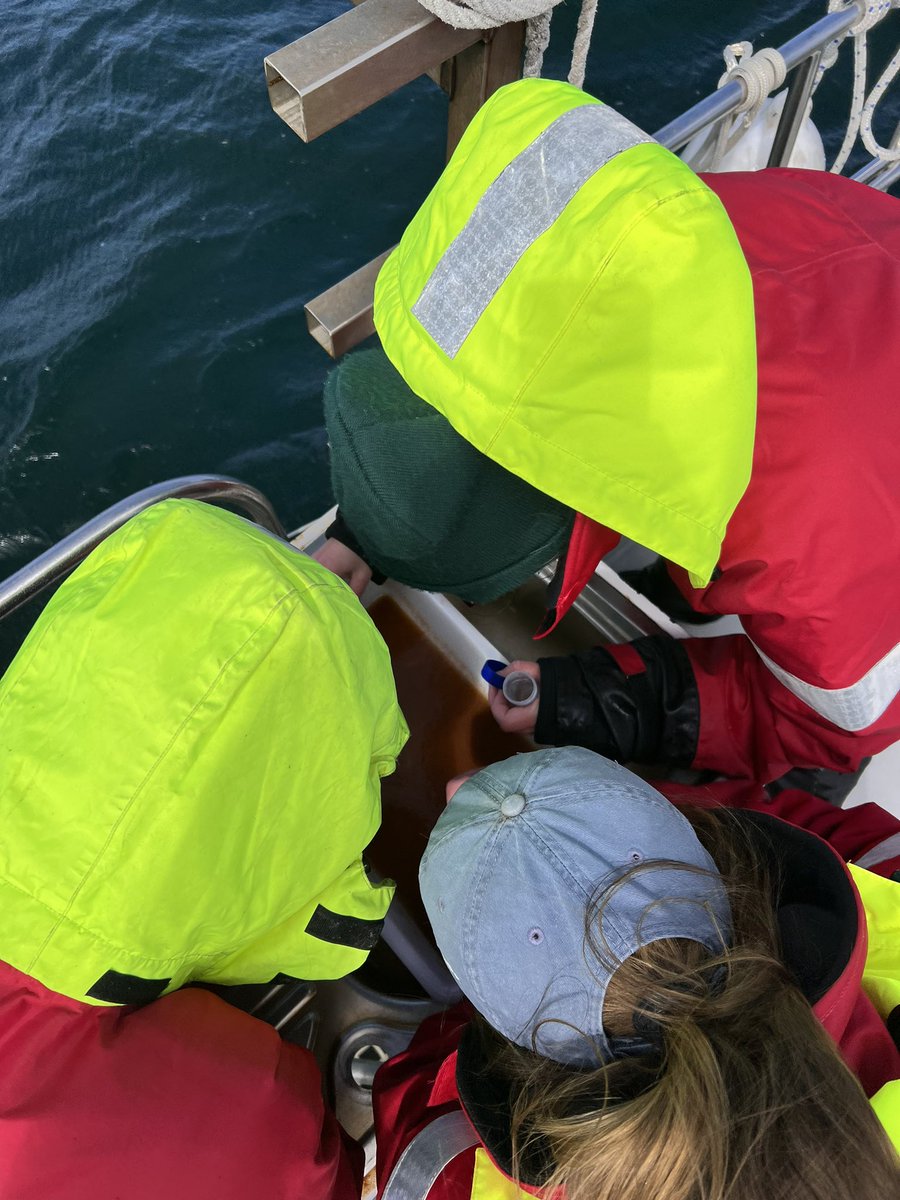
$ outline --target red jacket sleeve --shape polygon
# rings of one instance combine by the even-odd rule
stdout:
[[[830,844],[846,862],[860,862],[875,873],[889,878],[900,869],[900,819],[873,803],[846,808],[839,808],[816,796],[798,789],[787,789],[771,797],[763,787],[753,782],[729,779],[697,786],[655,780],[654,785],[676,805],[693,804],[702,807],[723,806],[767,813],[815,834]]]
[[[860,732],[848,732],[837,727],[788,690],[774,675],[746,636],[737,635],[719,638],[694,638],[682,642],[691,663],[699,699],[699,730],[694,766],[738,777],[774,780],[793,767],[826,767],[840,771],[856,771],[862,759],[887,747],[900,737],[900,705],[895,701],[878,721]]]
[[[455,1084],[455,1053],[462,1033],[473,1012],[465,1000],[448,1011],[426,1019],[417,1031],[408,1049],[381,1067],[375,1077],[373,1100],[377,1150],[377,1181],[379,1197],[405,1148],[422,1129],[438,1117],[460,1107]],[[441,1173],[429,1193],[428,1200],[467,1200],[471,1193],[474,1162],[474,1149],[460,1155]]]
[[[221,1200],[264,1194],[272,1200],[359,1200],[364,1162],[362,1150],[342,1129],[323,1099],[321,1074],[310,1051],[283,1041],[273,1028],[200,989],[183,989],[131,1014],[122,1024],[129,1029],[118,1050],[128,1047],[141,1058],[134,1071],[144,1112],[144,1181],[158,1177],[159,1185],[148,1189],[147,1196],[171,1196],[172,1163],[179,1163],[180,1195],[214,1195]],[[193,1188],[184,1186],[188,1175]]]

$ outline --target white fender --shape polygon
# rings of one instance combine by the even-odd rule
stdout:
[[[690,140],[679,156],[696,171],[715,170],[719,172],[757,170],[766,166],[787,94],[786,89],[764,101],[753,121],[740,135],[738,141],[723,156],[717,167],[711,166],[715,149],[717,133],[716,129],[702,131]],[[787,166],[818,170],[825,170],[825,153],[821,137],[810,115],[812,105],[810,101]]]

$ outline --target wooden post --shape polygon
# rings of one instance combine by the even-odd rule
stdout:
[[[447,159],[451,157],[465,129],[485,101],[501,86],[520,78],[525,34],[525,22],[518,22],[499,27],[487,34],[484,39],[455,55],[450,85],[450,101],[448,118]]]

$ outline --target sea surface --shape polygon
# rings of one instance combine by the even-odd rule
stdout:
[[[222,472],[248,480],[267,494],[290,529],[331,503],[319,394],[330,361],[305,332],[303,302],[395,242],[442,168],[447,98],[423,78],[307,146],[269,108],[262,58],[348,9],[346,0],[90,0],[0,0],[0,577],[6,576],[105,506],[151,483],[189,472]],[[726,41],[778,45],[824,11],[826,3],[601,0],[585,87],[652,132],[716,86]],[[849,70],[846,60],[823,85],[815,114],[831,156],[840,142],[849,100]],[[546,73],[562,78],[579,5],[574,0],[557,11]],[[0,665],[6,661],[35,613],[24,611],[0,626]],[[873,36],[875,66],[880,70],[900,23]],[[900,111],[892,98],[877,132],[888,138]]]

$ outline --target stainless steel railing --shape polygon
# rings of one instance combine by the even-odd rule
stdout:
[[[150,486],[114,504],[71,533],[0,584],[0,620],[67,574],[107,537],[132,517],[160,501],[171,498],[190,498],[208,502],[222,502],[239,509],[253,521],[280,538],[288,538],[267,497],[252,487],[231,477],[208,475],[189,475],[175,478]]]
[[[823,52],[834,39],[841,37],[865,13],[865,0],[855,0],[848,7],[826,15],[779,48],[788,70],[788,93],[767,166],[783,166],[788,162],[804,117]],[[654,138],[671,151],[680,150],[695,135],[736,112],[746,97],[746,85],[740,80],[732,80],[654,133]],[[873,159],[852,177],[880,190],[887,190],[900,176],[900,166]]]

